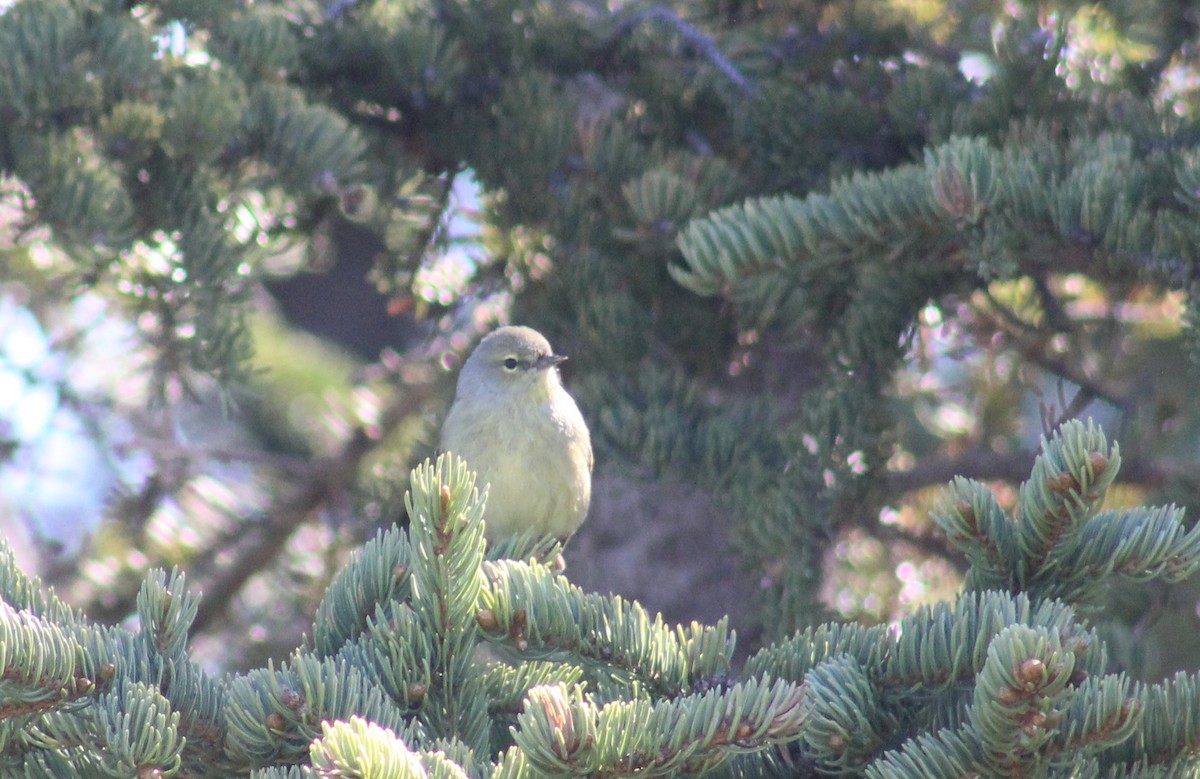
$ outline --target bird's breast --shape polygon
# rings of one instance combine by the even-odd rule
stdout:
[[[548,535],[569,536],[585,518],[590,500],[591,445],[586,426],[574,401],[561,389],[561,394],[545,404],[496,404],[485,414],[474,415],[473,419],[447,420],[447,429],[455,430],[454,440],[443,440],[443,447],[459,454],[478,475],[480,486],[490,484],[485,515],[488,537],[504,537],[530,527]]]

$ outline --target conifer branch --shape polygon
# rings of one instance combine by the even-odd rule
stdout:
[[[754,94],[754,86],[724,54],[713,40],[691,24],[681,18],[670,8],[662,6],[652,6],[626,15],[615,25],[612,37],[618,39],[637,26],[648,20],[661,22],[675,30],[689,46],[693,48],[713,65],[732,84],[744,95]]]

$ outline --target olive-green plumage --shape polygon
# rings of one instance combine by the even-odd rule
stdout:
[[[460,455],[477,474],[480,486],[489,485],[485,513],[486,535],[491,541],[529,529],[564,539],[573,534],[586,517],[590,501],[593,458],[589,432],[577,405],[562,385],[557,367],[566,357],[555,355],[548,341],[538,332],[528,327],[503,327],[485,336],[462,367],[455,398],[443,427],[439,449]]]

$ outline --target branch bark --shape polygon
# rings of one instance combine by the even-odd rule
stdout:
[[[228,608],[231,601],[250,579],[281,552],[296,530],[324,506],[350,491],[362,460],[404,420],[416,414],[432,393],[432,385],[407,386],[383,413],[380,423],[370,434],[363,428],[356,429],[336,456],[311,462],[305,477],[296,480],[296,491],[259,521],[243,526],[242,537],[234,550],[228,552],[218,546],[207,559],[193,568],[203,594],[192,628],[193,632],[201,631]]]

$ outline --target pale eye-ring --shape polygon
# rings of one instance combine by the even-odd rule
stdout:
[[[511,371],[515,370],[518,366],[518,359],[511,357],[504,360],[503,365],[506,370]]]

